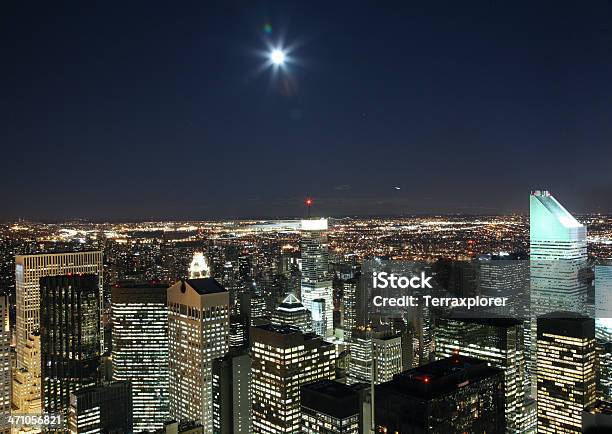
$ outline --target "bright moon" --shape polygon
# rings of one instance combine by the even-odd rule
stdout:
[[[271,52],[270,58],[272,62],[276,65],[282,65],[285,61],[285,57],[286,57],[284,52],[278,49],[276,49]]]

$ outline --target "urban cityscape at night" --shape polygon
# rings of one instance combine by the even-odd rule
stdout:
[[[76,2],[68,0],[49,3],[7,1],[1,6],[4,62],[0,75],[5,86],[0,111],[0,408],[0,434],[68,433],[73,434],[467,434],[612,433],[612,132],[611,128],[612,4],[601,2],[440,1],[395,3],[294,1]]]

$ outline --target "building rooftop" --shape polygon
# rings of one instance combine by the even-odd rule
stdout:
[[[324,380],[306,385],[301,388],[301,406],[341,419],[353,416],[359,413],[359,395],[353,388],[344,384],[330,380]]]
[[[592,414],[597,414],[612,415],[612,401],[604,400],[598,400],[596,403],[588,407],[585,411]]]
[[[209,294],[216,293],[227,292],[227,290],[213,278],[200,278],[198,279],[186,279],[185,283],[192,287],[194,290],[200,294]]]
[[[430,399],[451,393],[461,388],[488,378],[497,376],[503,382],[503,371],[499,369],[488,366],[486,361],[459,355],[454,356],[414,368],[397,375],[390,381],[377,386],[383,393],[390,392],[420,399]]]
[[[449,320],[459,321],[487,326],[507,328],[518,326],[523,322],[515,318],[511,318],[499,316],[490,315],[490,317],[484,318],[472,312],[464,311],[460,311],[448,317]]]

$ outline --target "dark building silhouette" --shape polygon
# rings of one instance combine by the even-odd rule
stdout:
[[[251,360],[248,353],[241,351],[234,350],[222,357],[212,360],[212,388],[213,410],[213,434],[251,434],[251,392],[250,388],[251,378]]]
[[[309,433],[346,434],[358,434],[360,430],[360,415],[361,405],[359,392],[354,388],[338,382],[329,380],[323,380],[318,382],[305,385],[301,387],[301,399],[302,431]]]
[[[71,394],[68,426],[71,434],[90,433],[123,434],[133,432],[132,401],[132,392],[130,382],[122,381],[107,385],[90,387],[81,389]]]
[[[46,413],[56,414],[61,413],[66,421],[70,402],[70,394],[84,387],[95,385],[98,380],[98,369],[100,362],[100,342],[99,295],[98,276],[91,274],[44,277],[40,279],[41,298],[40,321],[41,347],[41,367],[43,408]]]
[[[488,366],[485,361],[457,355],[398,374],[392,381],[378,385],[375,391],[375,416],[376,426],[383,432],[407,434],[436,433],[501,433],[505,432],[504,409],[504,376],[502,370]]]

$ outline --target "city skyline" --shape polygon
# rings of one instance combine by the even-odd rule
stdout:
[[[607,53],[612,31],[607,24],[612,11],[609,3],[554,2],[555,6],[481,1],[468,4],[452,2],[382,7],[367,3],[218,3],[184,2],[170,12],[164,3],[79,5],[68,2],[51,5],[6,4],[3,10],[3,38],[7,61],[0,75],[7,89],[0,111],[0,141],[4,144],[0,168],[4,178],[0,191],[4,206],[0,208],[0,220],[125,219],[192,219],[303,215],[301,201],[311,194],[321,215],[390,215],[420,213],[505,213],[526,211],[524,191],[551,188],[572,212],[612,212],[609,170],[611,132],[608,125],[612,92],[608,78],[612,63]],[[287,51],[286,66],[265,67],[272,47]]]

